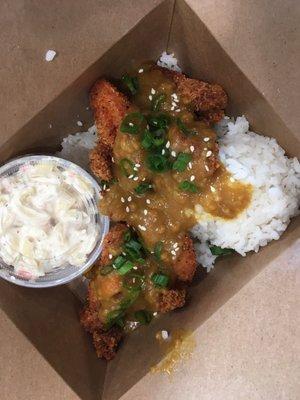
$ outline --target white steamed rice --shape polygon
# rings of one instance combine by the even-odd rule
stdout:
[[[249,207],[234,220],[225,220],[207,215],[199,206],[199,223],[193,228],[192,233],[199,241],[196,245],[198,260],[203,266],[209,269],[213,264],[216,257],[212,256],[206,241],[223,248],[231,248],[244,256],[250,251],[258,251],[260,247],[265,245],[272,240],[277,240],[287,227],[292,217],[298,214],[299,210],[300,188],[300,165],[297,158],[290,159],[284,155],[284,151],[273,138],[266,137],[249,131],[249,123],[243,115],[235,120],[225,117],[217,127],[220,152],[220,159],[235,179],[253,185],[252,199]]]
[[[216,257],[211,254],[208,243],[225,248],[231,248],[244,256],[250,251],[258,251],[260,247],[265,245],[272,240],[277,240],[287,227],[292,217],[298,214],[300,199],[300,164],[296,158],[290,159],[286,156],[284,151],[273,138],[269,138],[249,131],[249,123],[243,115],[235,120],[225,117],[216,127],[219,139],[220,155],[221,160],[236,180],[252,184],[254,189],[251,204],[239,217],[231,221],[213,217],[205,213],[201,207],[197,207],[199,222],[191,231],[194,237],[198,262],[209,270],[214,264]],[[88,170],[88,152],[96,144],[96,129],[93,125],[88,131],[67,136],[62,143],[62,150],[57,155],[75,162]],[[181,71],[174,54],[163,52],[157,64],[177,71]]]

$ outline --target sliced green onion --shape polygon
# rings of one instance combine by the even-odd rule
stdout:
[[[184,172],[187,167],[188,163],[192,160],[192,155],[188,153],[179,153],[176,160],[173,164],[172,168],[177,171],[180,172]]]
[[[147,121],[151,130],[155,130],[160,128],[166,130],[169,126],[171,122],[171,118],[169,115],[160,113],[162,114],[155,115],[151,115],[147,117]]]
[[[155,287],[162,288],[168,287],[167,286],[169,282],[169,278],[167,275],[159,273],[154,273],[151,277],[151,281],[153,282]]]
[[[120,309],[124,310],[130,307],[137,299],[140,293],[140,289],[136,288],[133,289],[128,291],[128,293],[125,298],[125,299],[122,300],[120,304]]]
[[[124,83],[131,93],[133,95],[135,95],[137,92],[139,88],[139,84],[138,79],[137,77],[131,77],[128,75],[124,75],[122,78],[123,83]]]
[[[139,242],[134,239],[132,239],[125,243],[124,248],[125,251],[133,261],[141,262],[141,259],[143,263],[142,253],[141,250],[142,250],[142,246]]]
[[[134,167],[134,163],[130,160],[127,158],[123,158],[120,162],[119,164],[121,169],[122,174],[127,177],[128,177],[135,174]]]
[[[124,325],[124,319],[123,321],[124,314],[124,310],[120,309],[116,309],[116,310],[111,311],[107,314],[106,319],[106,328],[108,329],[115,324],[120,326],[121,327],[125,326]]]
[[[171,166],[171,165],[167,157],[163,155],[155,153],[151,153],[153,154],[149,154],[146,160],[147,165],[148,167],[151,171],[161,173],[170,170]]]
[[[234,250],[230,248],[222,248],[218,246],[213,245],[209,246],[212,255],[217,256],[233,254],[234,252]]]
[[[143,325],[146,325],[150,323],[152,319],[152,315],[149,311],[145,310],[139,310],[134,313],[134,318]]]
[[[112,265],[108,265],[103,267],[102,267],[100,271],[100,274],[103,276],[107,275],[113,271],[114,269]]]
[[[123,120],[120,127],[120,131],[124,133],[134,134],[138,134],[142,131],[146,124],[146,120],[142,114],[138,112],[134,112],[127,115],[126,116]]]
[[[161,257],[161,253],[163,248],[163,243],[160,241],[156,243],[154,247],[154,255],[157,260],[160,261]]]
[[[197,193],[198,191],[198,190],[197,186],[193,183],[189,181],[185,180],[180,183],[178,187],[179,187],[180,190],[193,193]]]
[[[152,147],[153,143],[153,139],[151,133],[147,130],[145,130],[145,131],[142,138],[141,145],[144,149],[150,149]]]
[[[129,228],[125,233],[124,236],[124,241],[127,242],[131,239],[131,232]]]
[[[156,112],[159,111],[160,111],[162,105],[166,98],[165,94],[157,94],[153,96],[153,99],[151,105],[152,111]]]
[[[128,260],[120,266],[117,270],[118,274],[122,276],[127,274],[127,273],[133,269],[134,265],[131,261]]]
[[[143,182],[141,183],[134,189],[135,193],[139,195],[143,195],[144,194],[152,189],[152,184],[147,182]]]
[[[126,258],[122,256],[118,256],[113,262],[113,267],[116,269],[118,269],[125,263],[126,259]]]
[[[187,136],[194,136],[198,134],[197,130],[193,129],[189,129],[182,121],[180,118],[177,118],[176,122],[178,127],[183,134]]]

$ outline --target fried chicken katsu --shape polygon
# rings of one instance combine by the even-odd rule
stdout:
[[[105,237],[103,250],[100,258],[89,275],[90,280],[87,303],[80,316],[81,323],[87,332],[91,334],[98,357],[110,360],[114,355],[125,330],[129,330],[132,325],[145,319],[151,319],[154,314],[159,312],[164,313],[182,307],[185,302],[186,291],[182,288],[176,289],[179,278],[175,272],[169,276],[169,285],[172,289],[163,286],[153,278],[153,273],[160,268],[159,260],[145,251],[135,233],[124,223],[117,223]],[[185,265],[186,273],[189,277],[194,270],[194,263]],[[139,257],[132,272],[125,270]],[[186,257],[193,259],[193,254],[186,253]],[[136,258],[131,254],[134,250]]]
[[[188,78],[184,75],[148,63],[122,78],[123,93],[105,79],[98,80],[92,88],[90,101],[99,135],[97,145],[90,153],[90,167],[95,176],[104,181],[100,209],[115,224],[106,237],[101,257],[91,272],[87,305],[81,316],[81,321],[86,330],[91,333],[99,357],[112,359],[123,333],[140,324],[149,323],[154,316],[182,307],[185,303],[187,286],[192,280],[196,270],[196,256],[193,244],[188,232],[195,225],[195,206],[200,206],[209,213],[224,218],[232,218],[245,200],[237,184],[231,181],[229,176],[220,163],[216,135],[210,125],[222,118],[227,102],[227,95],[220,86]]]

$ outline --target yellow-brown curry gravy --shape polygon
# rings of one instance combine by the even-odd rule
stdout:
[[[138,91],[131,99],[132,106],[128,113],[127,128],[138,126],[138,133],[131,134],[118,130],[113,150],[113,174],[116,181],[108,190],[101,204],[101,211],[105,214],[114,215],[114,219],[124,221],[136,229],[149,250],[153,250],[156,243],[163,242],[162,260],[167,261],[175,260],[180,250],[176,250],[176,245],[187,231],[196,224],[195,205],[201,205],[206,213],[225,219],[233,219],[248,206],[252,194],[251,186],[235,181],[218,161],[218,149],[215,132],[203,122],[196,119],[196,115],[190,110],[185,98],[180,97],[176,90],[176,85],[159,70],[152,69],[150,64],[145,64],[130,75],[138,77]],[[149,122],[149,116],[154,118],[167,117],[168,123],[164,133],[164,145],[148,149],[143,148],[144,131],[148,129],[156,130]],[[170,160],[170,166],[164,171],[155,171],[149,167],[149,157],[151,153],[156,153]],[[183,152],[186,158],[179,171],[174,168],[174,163]],[[139,194],[135,192],[141,183],[152,186],[143,193]],[[152,111],[157,104],[156,111]],[[220,166],[215,168],[217,162]]]

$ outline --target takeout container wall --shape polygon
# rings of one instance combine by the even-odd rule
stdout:
[[[271,261],[292,244],[299,235],[299,220],[294,220],[287,231],[278,242],[273,242],[257,254],[252,254],[245,258],[234,256],[223,259],[209,275],[200,272],[191,289],[191,299],[188,307],[159,319],[146,328],[142,328],[126,338],[115,360],[108,364],[96,359],[89,336],[83,332],[78,321],[78,314],[81,305],[66,286],[38,291],[16,287],[5,282],[0,282],[0,305],[17,327],[25,334],[38,350],[78,396],[84,400],[105,399],[116,400],[146,374],[151,366],[161,358],[154,334],[160,329],[171,329],[180,326],[192,330],[198,327],[224,304]],[[2,162],[18,154],[41,151],[53,151],[67,134],[77,132],[76,120],[83,120],[86,127],[92,125],[92,116],[88,106],[88,92],[94,81],[101,76],[118,77],[132,61],[155,59],[164,50],[174,51],[184,71],[192,76],[217,82],[223,85],[229,94],[230,101],[229,112],[234,115],[246,114],[254,128],[261,133],[274,136],[291,155],[299,155],[299,138],[296,133],[291,132],[262,94],[244,74],[219,44],[192,8],[183,0],[150,1],[151,7],[141,20],[128,22],[127,33],[107,49],[94,56],[95,60],[87,65],[83,73],[79,73],[72,83],[62,86],[61,92],[47,104],[23,126],[9,135],[0,136],[0,156]],[[103,29],[114,30],[114,25],[98,25],[99,42]],[[94,51],[92,44],[85,36],[84,46]],[[116,23],[127,7],[120,5],[120,14],[116,16]],[[94,13],[99,11],[95,3]],[[30,398],[30,387],[26,391]]]

